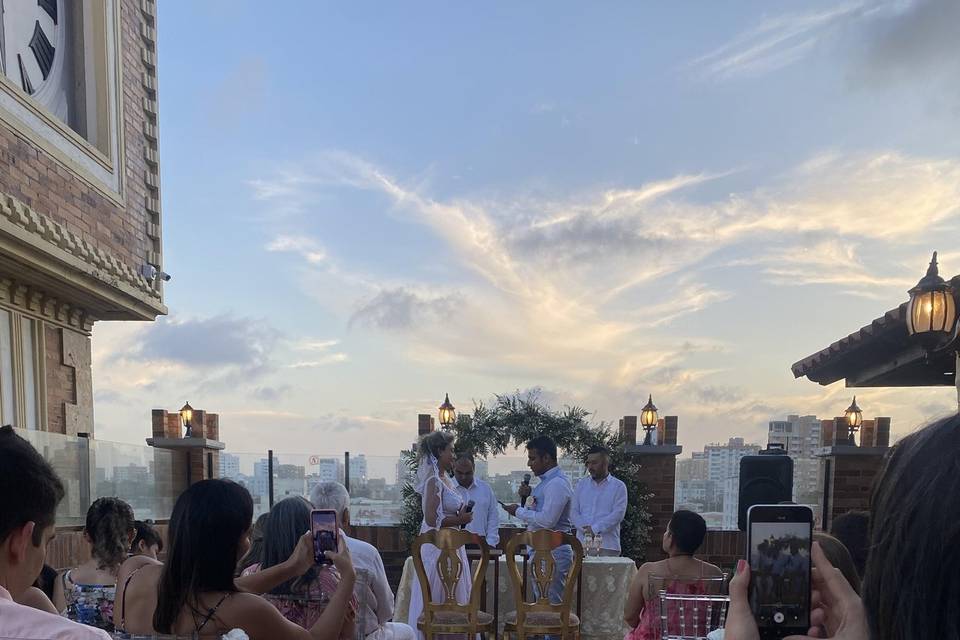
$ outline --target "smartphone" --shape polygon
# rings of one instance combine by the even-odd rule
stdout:
[[[752,505],[747,514],[748,547],[747,553],[751,571],[749,600],[762,640],[783,638],[792,635],[806,635],[810,625],[811,567],[811,550],[813,527],[813,513],[809,507],[798,505]]]
[[[326,557],[325,552],[330,551],[336,552],[338,548],[338,536],[339,530],[337,514],[335,510],[327,509],[311,510],[311,530],[313,535],[315,564],[329,564],[333,562]]]

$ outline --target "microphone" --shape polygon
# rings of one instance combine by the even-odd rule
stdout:
[[[475,500],[469,500],[466,504],[464,510],[465,513],[471,513],[475,505]],[[461,525],[461,529],[465,529],[467,525]]]
[[[522,485],[529,486],[531,477],[529,473],[524,475]],[[525,504],[528,496],[522,496],[521,499],[521,507],[525,507]]]

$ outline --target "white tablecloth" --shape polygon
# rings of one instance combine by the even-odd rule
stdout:
[[[580,616],[582,623],[581,632],[584,638],[591,640],[622,640],[628,630],[623,621],[623,612],[631,581],[637,570],[632,559],[618,557],[586,557],[583,564],[581,581],[583,592]],[[416,581],[412,557],[408,557],[405,563],[397,594],[394,621],[408,622],[410,592]],[[515,610],[513,591],[507,571],[505,556],[499,559],[499,631],[502,632],[505,614]],[[493,591],[494,573],[492,562],[487,571],[487,611],[493,614]],[[576,594],[573,607],[576,612]],[[518,563],[522,563],[522,558],[518,558]]]

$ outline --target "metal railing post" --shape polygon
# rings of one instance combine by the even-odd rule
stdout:
[[[268,463],[267,467],[268,479],[268,492],[269,506],[271,510],[274,505],[274,457],[273,450],[268,450]]]
[[[79,493],[81,512],[85,514],[91,503],[91,494],[94,481],[91,477],[91,469],[95,469],[95,461],[91,461],[91,457],[95,455],[90,445],[89,434],[81,432],[77,434],[82,453],[79,457],[80,467],[79,471],[80,479]]]
[[[344,455],[345,460],[344,465],[345,465],[344,478],[344,485],[349,493],[350,487],[350,454],[348,450]]]

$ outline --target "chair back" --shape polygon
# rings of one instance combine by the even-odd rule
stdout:
[[[411,550],[415,569],[423,597],[424,625],[430,625],[439,613],[467,614],[467,624],[478,624],[478,616],[480,609],[480,599],[489,558],[489,547],[484,538],[465,530],[446,528],[435,530],[429,530],[419,535],[413,542]],[[472,575],[469,603],[461,604],[457,601],[456,592],[457,586],[465,571],[469,576],[471,569],[469,562],[465,565],[459,554],[469,543],[480,547],[479,559]],[[440,551],[435,564],[436,573],[440,580],[443,593],[438,602],[434,602],[434,596],[421,553],[422,547],[428,544],[435,546]],[[418,621],[411,620],[409,625],[416,627]]]
[[[674,594],[661,590],[659,594],[660,610],[660,640],[705,640],[710,632],[724,627],[730,596],[720,595],[692,594]]]
[[[574,593],[583,560],[583,548],[576,536],[565,533],[548,530],[526,531],[512,536],[505,549],[507,567],[514,593],[517,615],[517,626],[524,626],[526,616],[533,613],[546,612],[559,614],[563,626],[569,626]],[[572,564],[566,577],[561,602],[554,605],[550,600],[550,587],[558,570],[557,565],[552,553],[555,549],[569,544],[573,551]],[[528,562],[530,569],[530,576],[536,587],[536,594],[532,602],[527,602],[524,590],[524,582],[516,558],[518,550],[521,545],[533,550]]]

